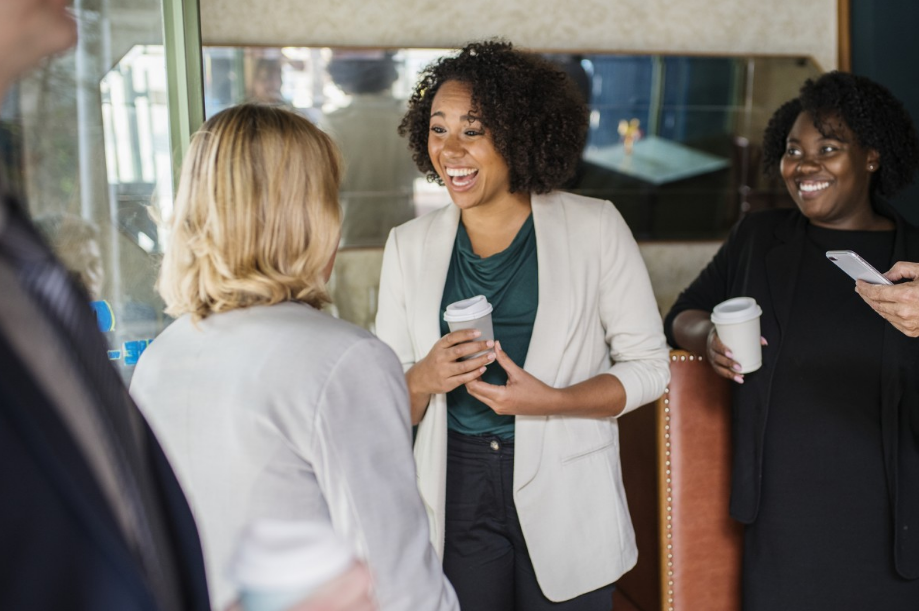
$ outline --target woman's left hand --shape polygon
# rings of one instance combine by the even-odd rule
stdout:
[[[486,383],[479,378],[465,384],[470,395],[487,405],[499,415],[543,415],[551,413],[557,404],[555,396],[559,391],[545,384],[514,363],[501,347],[500,342],[495,342],[496,361],[506,372],[508,380],[506,386],[498,386]]]

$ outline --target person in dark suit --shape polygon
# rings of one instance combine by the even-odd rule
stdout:
[[[155,611],[208,611],[209,606],[199,539],[189,508],[161,449],[105,356],[105,342],[95,325],[87,294],[53,256],[19,205],[0,185],[0,553],[0,608],[4,611],[82,610]],[[75,40],[75,25],[63,0],[3,0],[0,4],[0,100],[11,82],[46,56],[69,48]]]
[[[744,217],[700,276],[681,294],[664,322],[670,345],[702,353],[718,374],[733,381],[733,455],[731,515],[744,524],[743,611],[811,611],[849,609],[915,610],[919,596],[919,429],[919,345],[877,316],[854,291],[855,283],[826,259],[826,250],[853,250],[879,269],[888,269],[893,261],[919,261],[919,232],[883,201],[910,183],[919,167],[919,139],[904,106],[879,84],[851,74],[831,72],[805,84],[799,96],[778,108],[765,132],[763,149],[765,169],[781,176],[797,208],[761,212]],[[761,369],[744,374],[709,319],[714,305],[738,296],[753,297],[762,308],[763,360]]]

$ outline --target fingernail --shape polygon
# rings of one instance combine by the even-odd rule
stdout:
[[[769,345],[767,340],[766,339],[766,338],[761,336],[761,341],[762,345],[767,346]]]
[[[475,337],[479,337],[481,335],[481,331],[477,329],[475,329],[473,333],[474,338]]]
[[[739,375],[735,375],[733,379],[735,382],[739,384],[743,384],[744,382],[743,376]]]
[[[732,366],[732,369],[735,371],[740,372],[742,368],[740,364],[736,363],[735,362]]]
[[[725,353],[725,355],[729,358],[733,358],[733,355],[731,351],[729,350],[728,349]]]
[[[493,352],[489,352],[487,356],[490,361],[495,359],[496,357],[495,353]]]
[[[493,340],[487,340],[486,342],[486,346],[490,348],[494,347],[495,343]]]
[[[499,350],[503,351],[502,347],[501,346],[500,341],[496,341],[495,344],[496,348]]]
[[[488,369],[484,366],[479,369],[480,373],[485,373],[487,370]]]

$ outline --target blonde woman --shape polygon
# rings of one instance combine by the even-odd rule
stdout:
[[[340,177],[339,155],[330,138],[302,117],[279,108],[244,104],[213,116],[194,137],[183,168],[171,228],[172,236],[157,286],[176,321],[145,351],[133,379],[132,391],[159,436],[187,492],[200,527],[213,604],[220,610],[237,595],[226,575],[231,553],[244,526],[254,520],[315,520],[328,522],[369,565],[380,610],[457,609],[454,596],[428,541],[425,516],[415,485],[406,389],[400,365],[391,350],[367,332],[322,313],[319,307],[329,299],[325,288],[335,255],[341,223],[337,194]]]

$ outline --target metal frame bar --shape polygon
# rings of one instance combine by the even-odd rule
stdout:
[[[837,18],[838,28],[838,44],[837,69],[841,71],[850,72],[852,64],[851,33],[851,5],[850,0],[838,0]]]
[[[164,42],[168,88],[168,103],[170,126],[170,141],[173,163],[173,186],[177,186],[182,162],[189,146],[191,136],[204,121],[204,100],[199,0],[162,0],[164,32]]]

